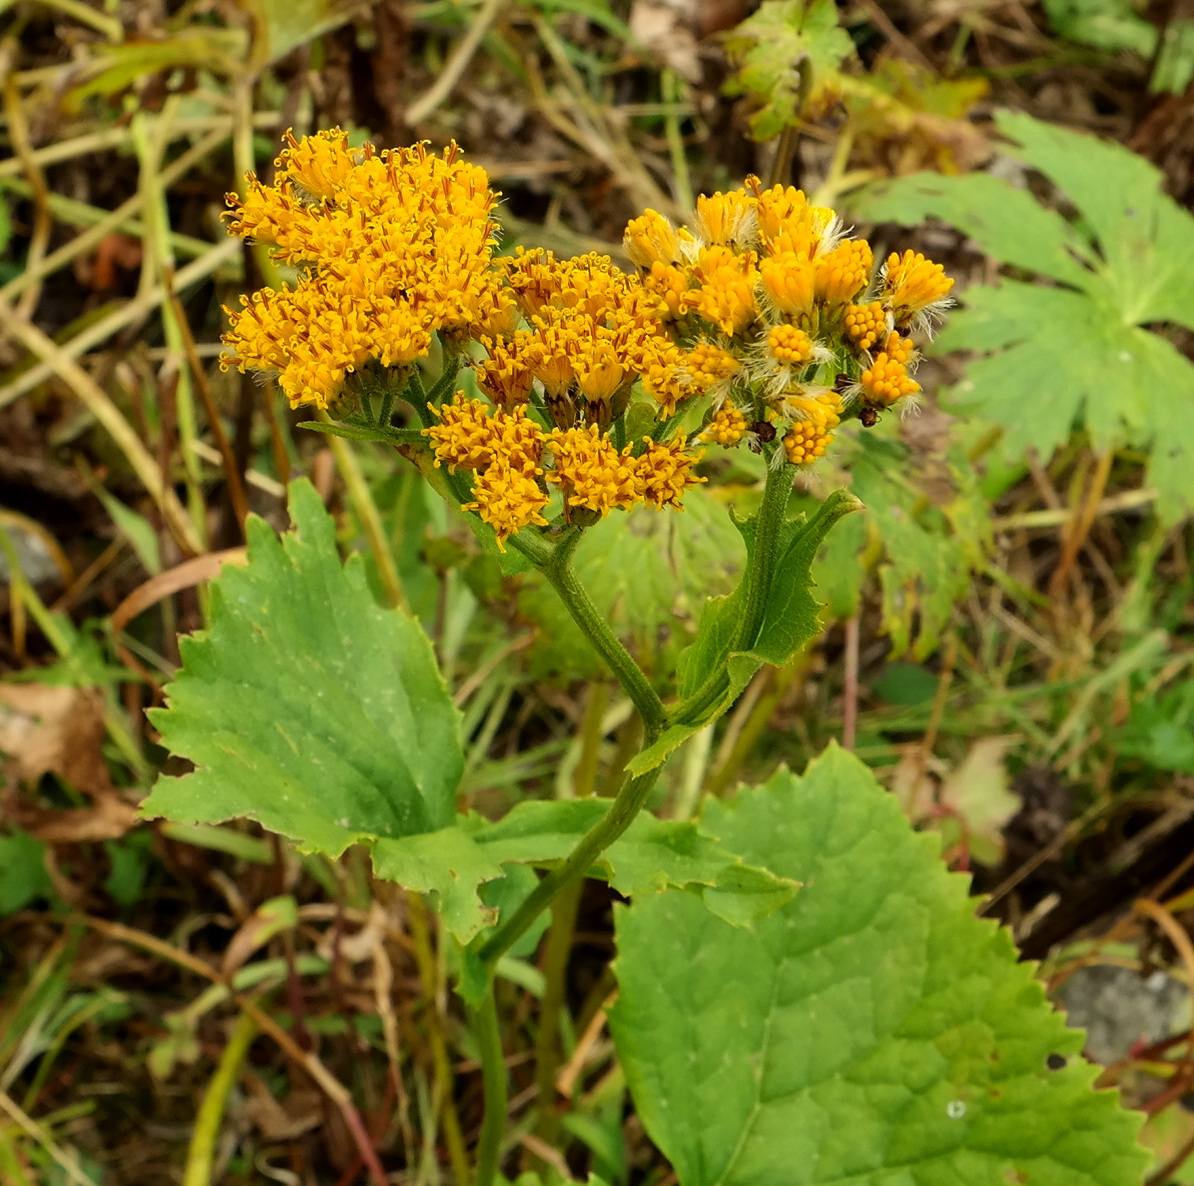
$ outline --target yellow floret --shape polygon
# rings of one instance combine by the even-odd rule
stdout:
[[[788,251],[765,257],[759,265],[760,276],[764,289],[779,310],[785,314],[795,317],[811,313],[815,295],[815,265],[806,252],[792,252]]]
[[[870,350],[887,331],[886,316],[881,302],[876,301],[861,305],[848,305],[845,316],[845,332],[860,350]]]
[[[656,211],[648,209],[639,217],[630,221],[626,227],[623,242],[627,255],[636,266],[649,270],[655,263],[674,264],[680,259],[679,239],[669,221]]]
[[[923,254],[907,250],[901,256],[893,253],[887,258],[884,275],[883,304],[891,311],[897,326],[906,326],[920,312],[942,306],[955,282],[945,275],[943,267],[925,258]]]
[[[349,146],[347,134],[337,127],[300,139],[295,137],[291,128],[283,135],[287,146],[275,162],[279,174],[289,177],[309,193],[320,198],[331,199],[342,186],[357,162],[355,154]]]
[[[613,395],[633,377],[622,354],[613,341],[600,339],[584,345],[573,363],[579,390],[586,400],[593,403],[608,402]]]
[[[665,320],[674,320],[683,315],[684,309],[684,295],[689,289],[688,274],[681,268],[656,260],[650,267],[650,271],[643,279],[643,288],[657,300],[655,315]]]
[[[490,357],[476,364],[475,373],[479,387],[496,403],[508,411],[527,402],[533,385],[533,373],[526,352],[527,334],[520,334],[508,339],[493,340],[487,337],[480,339]]]
[[[876,356],[873,365],[863,372],[860,378],[860,385],[866,401],[871,404],[892,405],[901,398],[919,392],[920,386],[908,376],[904,363],[881,352]]]
[[[475,511],[494,529],[499,547],[503,552],[506,539],[512,534],[531,524],[546,525],[547,521],[541,512],[549,500],[535,479],[503,461],[489,466],[475,481],[473,490],[474,500],[462,505],[462,510]]]
[[[741,188],[733,191],[697,196],[694,221],[695,229],[703,243],[708,246],[720,246],[741,245],[752,239],[756,231],[755,210],[756,199]]]
[[[701,250],[692,271],[700,283],[700,288],[684,293],[681,305],[697,312],[701,317],[715,324],[725,333],[731,335],[741,332],[754,320],[757,311],[754,299],[754,289],[757,278],[754,252],[737,253],[725,246],[709,246]]]
[[[454,402],[439,407],[427,405],[442,423],[422,430],[432,441],[436,467],[446,463],[453,474],[459,468],[476,470],[486,467],[492,462],[495,434],[487,406],[480,399],[468,399],[463,392],[457,392]]]
[[[554,456],[554,468],[547,471],[546,479],[564,489],[567,505],[586,508],[605,516],[613,508],[627,509],[641,500],[638,476],[629,446],[620,453],[606,437],[600,435],[596,424],[584,428],[555,429],[548,436],[549,446]]]
[[[867,240],[851,239],[842,242],[828,253],[817,257],[816,262],[815,293],[818,300],[831,306],[844,304],[854,299],[868,284],[874,257]]]
[[[795,465],[808,464],[823,456],[828,446],[832,442],[833,434],[813,420],[796,423],[783,438],[782,442],[788,462]]]
[[[697,342],[688,353],[684,361],[686,367],[696,388],[703,392],[732,377],[740,368],[741,362],[728,351],[707,342]]]
[[[747,421],[741,409],[731,404],[726,404],[716,413],[700,435],[700,439],[728,447],[736,445],[746,433]]]
[[[814,349],[813,341],[805,331],[787,324],[774,326],[769,332],[767,342],[768,352],[776,361],[786,366],[798,366],[808,362],[812,357]]]
[[[880,349],[885,354],[891,359],[906,366],[910,363],[915,352],[915,343],[910,339],[902,338],[898,332],[892,331],[885,336]]]
[[[788,251],[806,253],[809,258],[815,256],[824,240],[833,236],[837,216],[827,207],[810,206],[804,193],[794,188],[776,185],[759,193],[757,205],[757,219],[760,238],[772,253]]]

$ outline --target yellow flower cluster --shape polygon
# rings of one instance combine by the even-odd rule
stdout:
[[[225,367],[278,370],[280,385],[292,404],[326,407],[337,399],[347,377],[372,361],[385,368],[406,366],[428,351],[434,331],[454,339],[500,330],[510,323],[514,304],[490,269],[495,225],[489,217],[496,199],[483,170],[462,160],[454,144],[435,157],[421,143],[413,148],[378,152],[370,144],[354,150],[344,132],[335,130],[300,140],[288,133],[273,185],[265,186],[250,174],[246,198],[229,195],[231,232],[272,246],[277,259],[302,268],[297,283],[242,299],[240,310],[230,310]]]
[[[548,487],[553,484],[563,492],[566,508],[581,508],[605,517],[613,508],[627,510],[638,504],[679,509],[685,488],[705,480],[691,471],[700,454],[690,453],[683,433],[662,444],[647,437],[637,457],[633,444],[618,450],[597,424],[545,431],[519,407],[509,412],[458,393],[452,404],[431,409],[440,422],[424,430],[432,443],[436,465],[476,471],[473,501],[463,507],[475,511],[493,528],[501,547],[509,535],[531,524],[546,524],[541,512],[549,501]]]
[[[745,440],[758,447],[758,438],[746,430],[747,419],[773,421],[789,462],[801,465],[822,456],[843,413],[841,390],[861,413],[871,414],[920,389],[910,374],[917,360],[912,341],[901,334],[923,327],[945,306],[952,283],[939,266],[912,252],[891,256],[876,276],[872,251],[867,241],[847,238],[834,211],[810,204],[802,191],[779,185],[766,190],[752,177],[742,189],[699,198],[692,228],[675,228],[653,210],[628,224],[624,244],[658,317],[689,354],[677,368],[675,358],[643,375],[643,385],[668,414],[693,393],[692,376],[701,376],[698,388],[715,396],[702,438],[728,447]],[[725,356],[715,376],[693,361],[698,348]]]
[[[397,395],[437,335],[451,367],[466,358],[484,399],[456,398],[421,415],[435,464],[471,474],[471,509],[493,527],[500,543],[529,525],[547,525],[546,511],[558,490],[565,522],[581,522],[640,504],[679,509],[698,457],[677,424],[704,415],[700,440],[728,448],[745,443],[777,460],[806,465],[822,455],[844,415],[873,423],[878,412],[917,391],[913,339],[945,307],[952,284],[939,266],[910,251],[889,257],[877,272],[869,243],[847,237],[836,214],[790,186],[765,189],[752,177],[741,189],[699,197],[691,227],[677,227],[651,209],[627,225],[623,246],[635,270],[623,271],[606,256],[590,253],[565,260],[538,248],[496,257],[495,195],[483,170],[462,160],[454,144],[437,156],[423,146],[380,152],[335,130],[299,140],[288,132],[272,186],[250,177],[245,198],[231,197],[230,230],[271,246],[276,257],[297,270],[296,281],[254,294],[229,313],[225,366],[275,371],[292,405],[369,409],[370,392],[379,388]],[[369,382],[351,378],[367,367]]]

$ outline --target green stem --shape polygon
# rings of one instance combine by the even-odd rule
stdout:
[[[551,925],[548,933],[543,968],[546,986],[539,1007],[539,1025],[535,1043],[535,1077],[539,1116],[535,1133],[549,1145],[554,1145],[560,1130],[560,1114],[554,1105],[556,1072],[559,1064],[559,1035],[560,1017],[565,1003],[566,973],[573,942],[576,921],[583,883],[579,878],[570,883],[553,904]]]
[[[791,466],[785,462],[776,468],[769,468],[761,503],[755,519],[755,534],[742,580],[745,593],[743,609],[736,629],[727,650],[727,655],[749,649],[754,645],[763,622],[778,552],[779,535],[792,489]],[[688,723],[700,720],[722,697],[728,684],[728,676],[724,666],[713,671],[700,688],[675,709],[671,719],[676,722]]]
[[[258,1031],[257,1023],[246,1013],[240,1013],[203,1097],[188,1150],[182,1186],[209,1186],[217,1141],[228,1097],[241,1066]]]
[[[477,1153],[475,1186],[492,1186],[497,1173],[508,1108],[508,1094],[506,1070],[497,1015],[494,987],[491,979],[481,1004],[473,1014],[481,1059],[485,1106],[483,1122]]]
[[[572,564],[572,555],[581,534],[575,532],[561,540],[542,569],[546,578],[559,595],[571,615],[633,702],[643,721],[648,745],[662,728],[665,713],[661,700],[633,658],[614,634],[579,581]]]
[[[503,921],[487,942],[480,948],[479,956],[491,971],[503,954],[521,937],[542,911],[550,907],[573,880],[583,876],[602,852],[623,834],[645,804],[659,775],[660,766],[626,783],[605,814],[580,840],[568,858],[542,879],[535,889],[509,919]]]
[[[780,466],[769,470],[760,507],[756,518],[754,547],[746,572],[746,604],[731,649],[737,651],[752,646],[762,625],[776,562],[779,535],[792,490],[792,467],[785,460]]]

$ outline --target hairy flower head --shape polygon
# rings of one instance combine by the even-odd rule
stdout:
[[[867,304],[857,305],[848,305],[845,314],[845,331],[849,340],[861,351],[868,351],[888,332],[887,319],[881,302],[875,301]]]
[[[753,293],[757,279],[756,258],[753,252],[736,253],[724,244],[702,248],[693,267],[693,273],[700,286],[683,294],[680,303],[731,336],[747,329],[758,313]]]
[[[548,523],[542,512],[550,499],[533,477],[499,459],[476,478],[473,488],[473,501],[462,504],[462,510],[475,512],[494,529],[499,549],[505,551],[505,542],[510,535],[532,524],[544,526]]]
[[[688,487],[707,480],[692,474],[692,467],[700,457],[699,453],[694,455],[687,451],[687,438],[682,433],[665,444],[644,437],[646,448],[636,460],[640,496],[644,502],[658,509],[668,506],[679,510],[684,492]]]
[[[876,355],[871,366],[862,372],[859,382],[862,394],[867,403],[882,406],[889,406],[906,396],[912,395],[920,390],[919,385],[908,375],[905,363],[897,357],[892,357],[883,351]]]
[[[926,259],[921,253],[906,250],[902,256],[892,253],[888,258],[884,268],[882,298],[884,308],[890,312],[897,328],[905,328],[914,324],[926,329],[928,317],[940,313],[948,304],[948,295],[954,284],[953,279],[945,276],[943,267]]]
[[[761,240],[771,252],[803,252],[811,259],[821,250],[823,242],[830,248],[834,245],[839,232],[839,223],[833,211],[827,207],[810,206],[803,191],[790,187],[776,185],[758,193],[756,208],[757,224]]]
[[[807,317],[812,311],[816,293],[816,265],[806,252],[783,251],[766,257],[760,262],[759,273],[763,288],[777,310],[790,317]]]
[[[622,241],[627,255],[636,266],[648,270],[656,263],[668,265],[675,264],[681,259],[682,241],[669,221],[656,211],[648,209],[640,217],[629,221]]]
[[[612,508],[628,509],[641,500],[637,471],[629,446],[619,452],[607,437],[600,435],[598,426],[594,424],[586,428],[555,429],[548,435],[548,444],[554,458],[554,467],[546,472],[547,481],[559,485],[564,491],[567,505],[589,509],[605,517]]]
[[[867,285],[870,278],[873,261],[872,252],[868,241],[859,239],[846,239],[831,250],[818,256],[816,260],[814,288],[817,300],[831,306],[843,305],[854,299]]]
[[[705,246],[734,246],[743,247],[755,237],[757,225],[755,214],[756,199],[744,189],[697,196],[694,224],[697,235]]]

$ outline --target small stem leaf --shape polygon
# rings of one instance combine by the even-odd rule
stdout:
[[[748,566],[742,582],[731,595],[707,601],[694,642],[679,658],[679,683],[682,700],[659,738],[635,757],[626,769],[633,776],[654,768],[689,737],[727,710],[761,666],[767,663],[782,666],[820,632],[819,606],[811,593],[811,565],[828,532],[839,519],[863,505],[847,491],[835,491],[810,518],[783,519],[767,547],[766,591],[752,612],[748,588],[752,579],[761,580],[756,566],[760,556],[755,519],[735,521],[747,544]]]
[[[702,826],[745,860],[805,884],[799,895],[749,930],[725,925],[690,894],[664,893],[617,909],[619,998],[609,1020],[627,1080],[648,1133],[673,1164],[681,1186],[806,1186],[850,1182],[860,1186],[1004,1186],[1011,1181],[1046,1186],[1136,1186],[1149,1159],[1134,1141],[1142,1117],[1119,1109],[1115,1093],[1091,1089],[1098,1071],[1079,1057],[1084,1037],[1052,1009],[1004,930],[977,917],[963,877],[946,872],[931,837],[916,834],[864,764],[833,746],[799,779],[782,770],[762,787],[706,807]],[[1050,1070],[1051,1054],[1072,1056],[1063,1070]]]
[[[612,887],[625,896],[660,892],[670,887],[692,889],[705,897],[708,907],[726,920],[746,926],[790,900],[799,887],[792,881],[746,864],[690,822],[660,820],[644,812],[633,821],[622,836],[601,853],[589,874],[606,879]],[[580,800],[522,802],[496,824],[489,824],[473,816],[475,845],[492,861],[546,865],[566,858],[581,837],[608,812],[609,802],[592,798]]]

